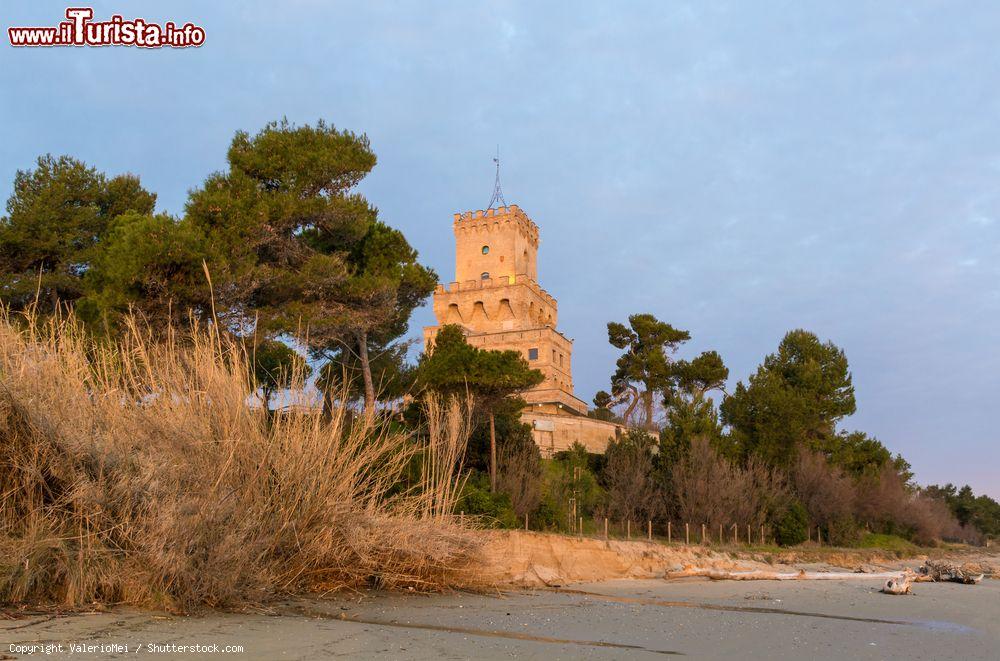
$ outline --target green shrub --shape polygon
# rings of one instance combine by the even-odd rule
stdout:
[[[855,546],[862,537],[862,531],[852,517],[848,515],[840,517],[826,525],[821,531],[824,541],[835,546]]]
[[[775,534],[778,544],[785,546],[789,546],[803,543],[808,537],[808,514],[802,503],[797,500],[792,500],[786,510],[777,521],[775,527]]]
[[[476,472],[470,477],[456,506],[457,510],[471,516],[477,516],[482,518],[484,525],[494,528],[517,528],[521,524],[513,508],[509,495],[500,492],[491,493],[489,487],[489,479],[485,474]]]
[[[575,497],[577,501],[576,514],[586,518],[595,517],[595,510],[604,500],[604,494],[592,469],[600,457],[588,454],[585,448],[577,443],[570,450],[559,452],[554,457],[541,460],[541,500],[530,516],[530,527],[534,530],[551,530],[566,531],[571,517],[570,499]]]

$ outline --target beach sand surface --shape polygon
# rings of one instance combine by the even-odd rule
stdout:
[[[838,581],[733,581],[633,579],[491,594],[365,594],[347,598],[298,600],[275,605],[268,612],[220,613],[186,616],[126,609],[90,614],[37,614],[0,621],[0,652],[14,658],[64,658],[89,659],[187,658],[308,659],[341,658],[406,659],[650,659],[673,655],[710,659],[1000,659],[1000,580],[987,580],[978,585],[916,583],[913,596],[890,596],[879,593],[880,581],[861,579]],[[150,645],[242,646],[243,653],[155,653]],[[49,655],[17,653],[11,645],[64,644],[64,652]],[[69,653],[70,644],[106,645],[103,650]],[[128,651],[108,649],[113,644],[128,646]]]

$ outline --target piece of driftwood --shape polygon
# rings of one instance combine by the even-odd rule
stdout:
[[[976,584],[983,580],[984,574],[979,566],[971,565],[961,565],[941,560],[928,560],[917,570],[926,580],[956,582],[966,584]]]
[[[882,592],[889,594],[911,594],[911,583],[916,582],[925,582],[948,581],[970,584],[979,583],[985,575],[977,565],[959,565],[945,561],[928,561],[915,572],[909,569],[894,571],[870,573],[852,572],[821,572],[800,570],[796,572],[782,572],[763,570],[728,570],[687,566],[681,569],[666,572],[665,578],[670,579],[689,577],[702,577],[714,580],[821,580],[884,579]]]
[[[886,580],[881,591],[886,594],[897,595],[911,594],[911,580],[909,576],[904,575],[899,577],[893,578]]]
[[[874,573],[840,572],[809,572],[802,570],[795,572],[781,572],[758,570],[735,571],[692,567],[686,567],[678,571],[667,572],[665,577],[669,579],[688,577],[703,577],[715,580],[834,580],[857,579],[880,579],[901,578],[903,571]]]

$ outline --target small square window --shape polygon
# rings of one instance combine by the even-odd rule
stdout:
[[[529,348],[528,352],[528,356],[529,360],[537,360],[538,358],[538,349],[536,348]]]

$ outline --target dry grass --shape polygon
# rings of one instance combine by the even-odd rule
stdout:
[[[468,476],[463,470],[465,455],[472,428],[474,401],[470,395],[465,398],[451,397],[443,401],[440,396],[430,392],[424,399],[422,408],[427,427],[427,440],[423,455],[421,485],[423,518],[439,521],[453,520],[455,505],[461,494]]]
[[[446,513],[454,496],[454,446],[463,444],[460,429],[449,439],[431,435],[430,446],[449,444],[434,477],[417,490],[398,493],[398,477],[413,453],[425,449],[371,416],[351,419],[342,409],[325,419],[304,408],[272,416],[248,404],[252,391],[245,356],[238,346],[204,330],[154,343],[135,323],[111,343],[94,343],[71,318],[43,323],[0,316],[0,602],[54,602],[70,605],[123,602],[183,609],[199,606],[233,606],[294,592],[372,586],[436,589],[466,582],[480,550],[477,541]]]

